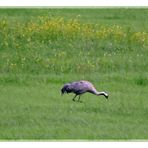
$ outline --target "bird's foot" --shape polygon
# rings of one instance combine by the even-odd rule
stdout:
[[[81,103],[83,102],[79,100],[77,102]]]

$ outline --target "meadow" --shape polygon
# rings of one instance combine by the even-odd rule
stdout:
[[[148,52],[148,9],[144,8],[92,8],[70,8],[49,8],[15,9],[1,8],[0,11],[0,102],[0,140],[97,140],[148,140]],[[79,80],[86,80],[90,81],[96,86],[97,90],[109,92],[109,99],[107,102],[104,97],[99,97],[88,93],[82,96],[82,103],[72,102],[73,94],[61,96],[60,91],[63,85],[68,82],[76,81]]]

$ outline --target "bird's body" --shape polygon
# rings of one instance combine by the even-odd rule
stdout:
[[[107,98],[108,98],[108,94],[105,92],[98,92],[95,88],[91,82],[83,80],[75,82],[65,84],[61,90],[61,92],[62,94],[67,93],[72,93],[76,94],[74,98],[73,97],[73,101],[75,101],[75,98],[78,94],[79,96],[79,101],[80,99],[80,95],[81,95],[87,92],[97,95],[97,96],[102,95],[103,95]]]

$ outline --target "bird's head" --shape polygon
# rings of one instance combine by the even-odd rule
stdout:
[[[104,93],[105,98],[108,99],[109,95],[106,93]]]

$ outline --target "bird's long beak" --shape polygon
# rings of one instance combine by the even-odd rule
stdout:
[[[107,99],[108,100],[109,95],[108,95],[104,97]]]

